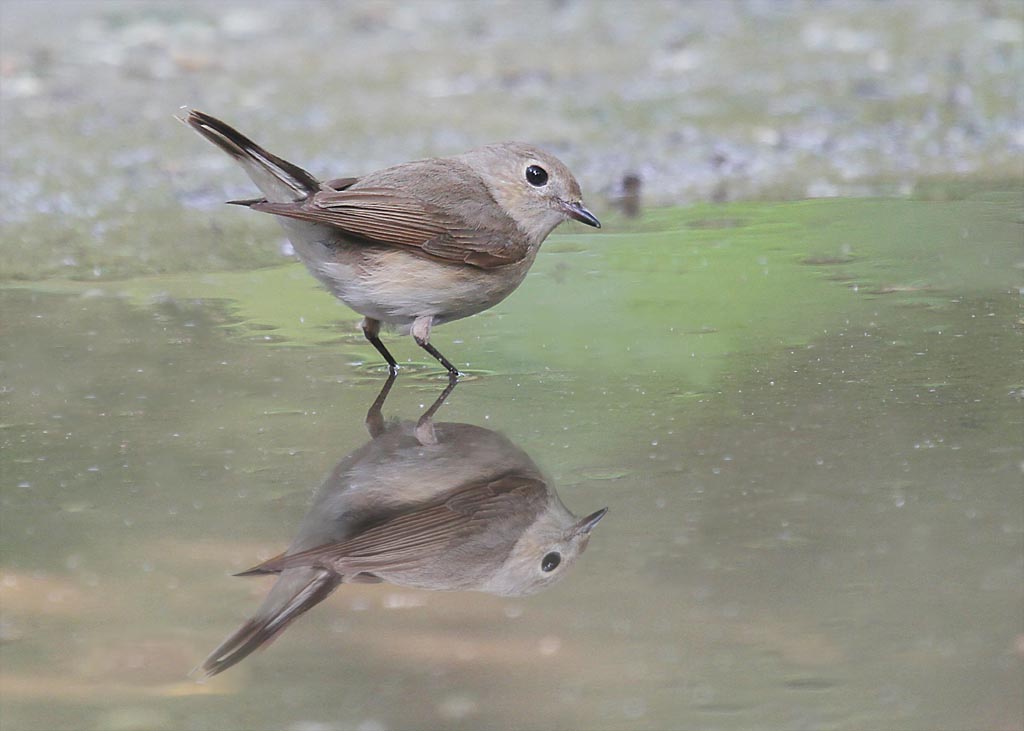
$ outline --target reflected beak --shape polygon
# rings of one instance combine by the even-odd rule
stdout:
[[[609,508],[603,508],[580,520],[576,525],[575,532],[584,535],[588,535],[596,525],[604,516],[607,512]]]
[[[569,202],[559,200],[560,206],[564,213],[571,218],[587,225],[597,228],[602,228],[599,220],[587,209],[583,206],[581,202]]]

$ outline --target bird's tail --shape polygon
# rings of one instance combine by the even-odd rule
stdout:
[[[296,569],[283,572],[258,611],[209,655],[201,664],[191,671],[190,675],[198,680],[204,680],[225,670],[241,661],[255,650],[268,644],[299,616],[329,596],[342,581],[342,576],[328,571],[315,569]]]
[[[267,151],[227,124],[211,116],[196,110],[188,110],[187,116],[183,120],[209,141],[216,145],[241,164],[249,176],[266,197],[268,201],[280,203],[301,200],[321,189],[320,181],[303,169]]]

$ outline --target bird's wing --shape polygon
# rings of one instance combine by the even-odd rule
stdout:
[[[449,545],[467,542],[494,520],[508,524],[502,530],[502,535],[517,536],[535,520],[537,514],[546,504],[548,492],[544,481],[514,473],[493,480],[480,482],[456,491],[445,500],[397,516],[342,542],[331,543],[293,554],[277,556],[249,570],[245,574],[275,573],[289,568],[304,566],[322,567],[343,575],[368,574],[399,568],[408,568],[434,558]]]
[[[250,204],[255,210],[325,225],[337,229],[355,240],[410,249],[444,261],[464,263],[483,269],[491,269],[520,261],[528,254],[529,246],[510,218],[501,229],[474,227],[458,214],[399,190],[382,187],[353,188],[322,190],[304,200],[284,203],[261,201]]]
[[[359,177],[341,177],[322,182],[322,186],[338,191],[344,190],[350,187],[359,181]],[[237,205],[247,207],[254,207],[258,204],[267,203],[267,197],[255,197],[255,198],[226,201],[230,205]],[[263,151],[266,155],[270,154]]]
[[[335,178],[324,182],[323,185],[329,188],[339,191],[347,189],[359,181],[359,177],[342,177],[340,178]]]

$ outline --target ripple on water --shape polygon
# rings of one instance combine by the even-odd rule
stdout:
[[[429,386],[432,390],[439,383],[445,383],[448,379],[448,372],[435,361],[405,361],[399,363],[399,379]],[[381,361],[367,361],[363,362],[354,362],[349,365],[360,382],[382,379],[388,377],[388,367]],[[498,375],[497,371],[482,369],[474,369],[460,368],[460,383],[480,380],[486,377]]]

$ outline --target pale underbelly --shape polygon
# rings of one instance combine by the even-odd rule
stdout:
[[[519,286],[533,261],[533,257],[498,269],[485,270],[462,264],[449,264],[391,247],[372,247],[361,244],[333,243],[330,247],[319,243],[302,243],[300,235],[291,237],[296,252],[312,274],[349,307],[360,314],[404,330],[418,317],[431,316],[437,324],[464,318],[482,311],[500,302]]]

